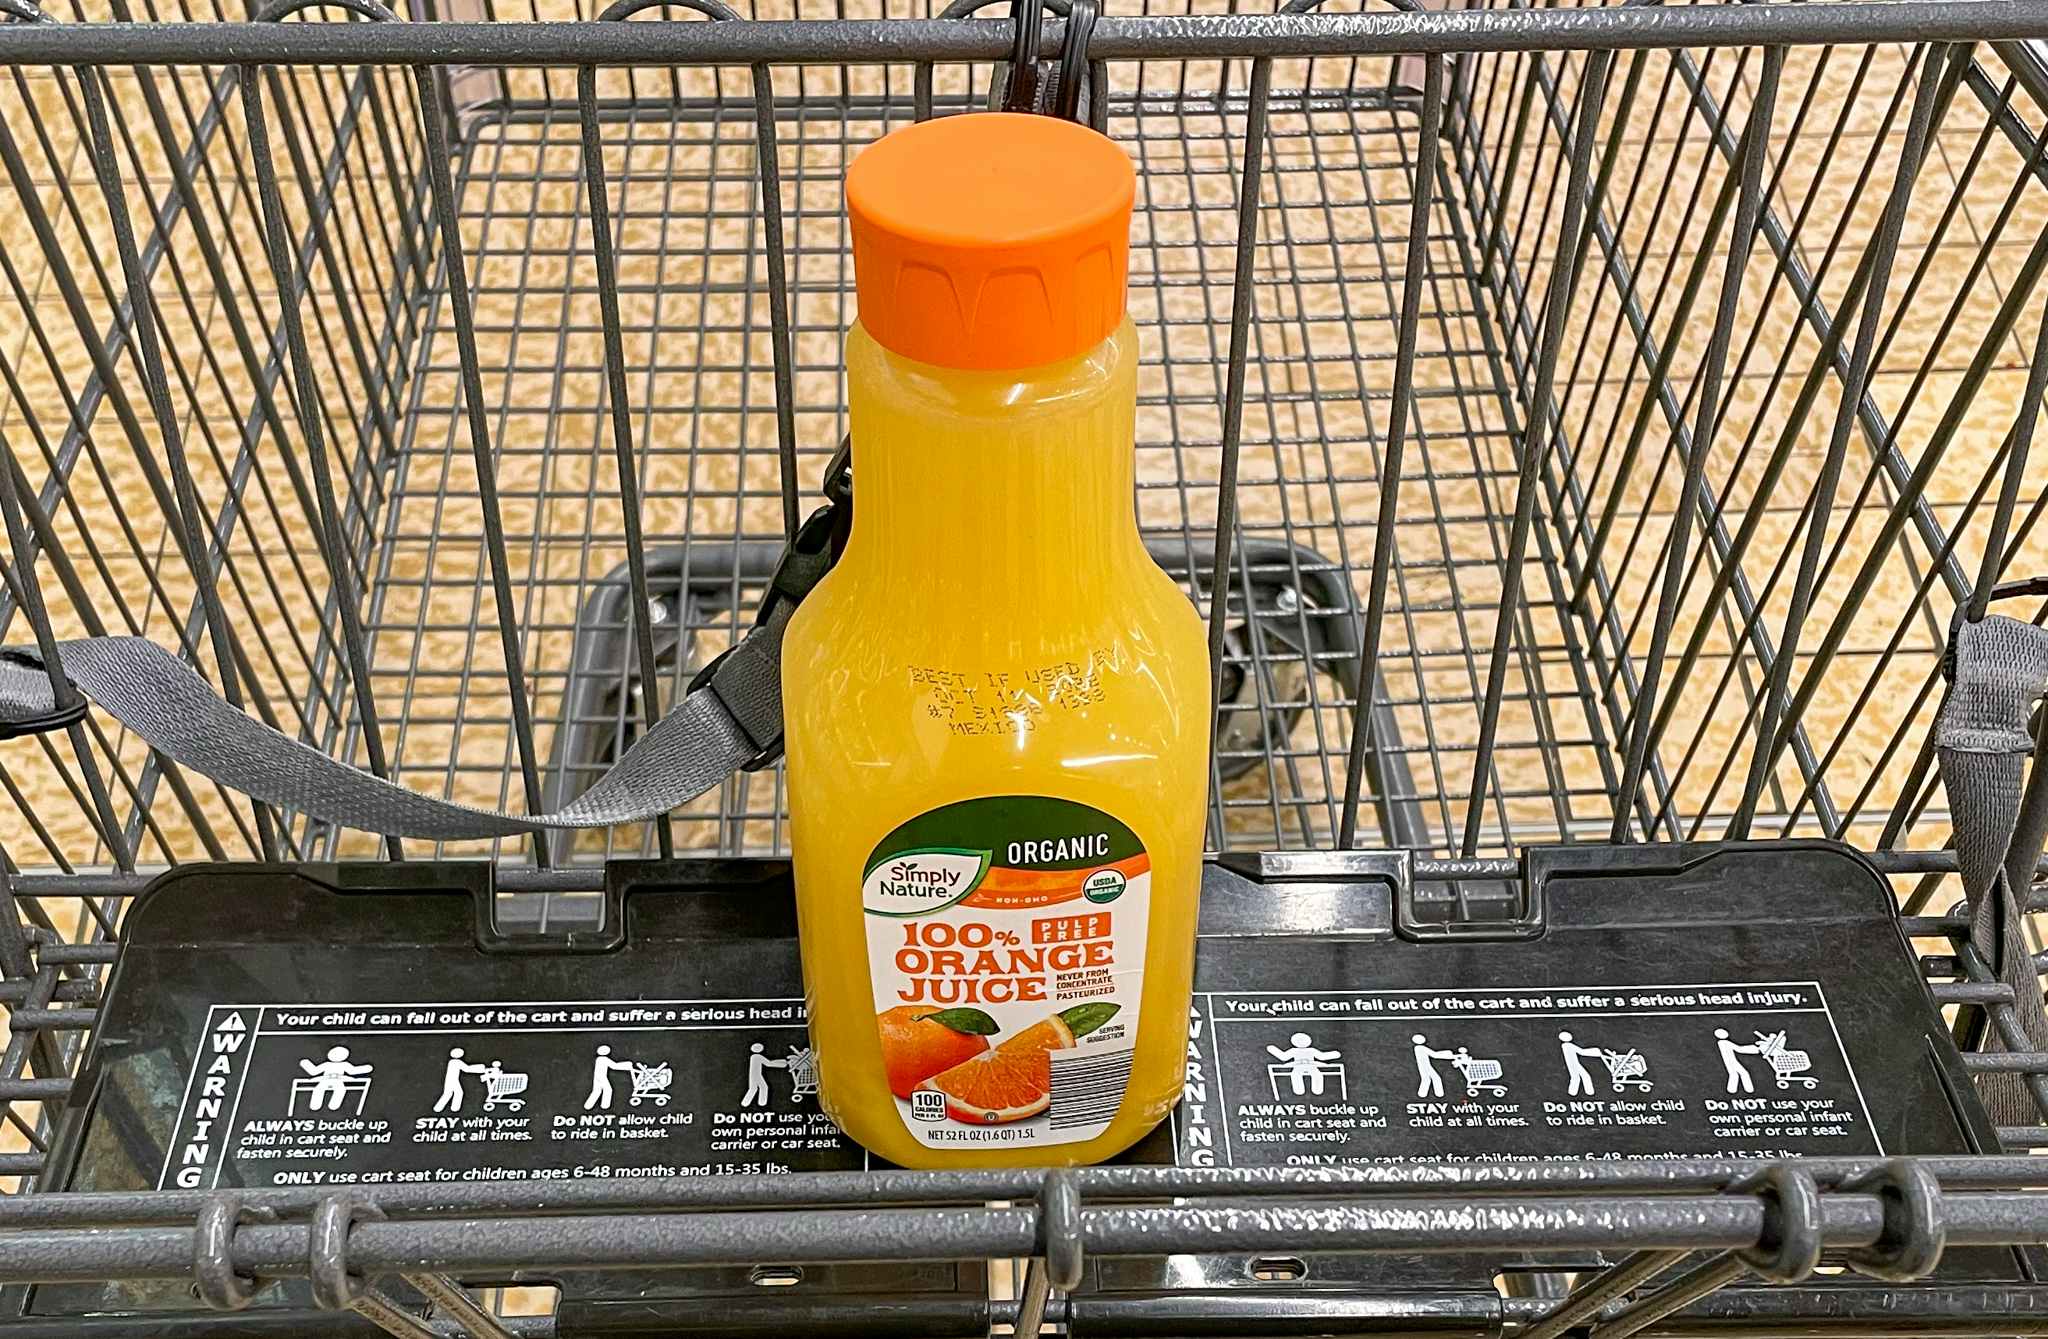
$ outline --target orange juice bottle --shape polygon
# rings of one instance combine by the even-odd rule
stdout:
[[[821,1103],[847,1133],[879,1156],[907,1166],[1069,1165],[1098,1161],[1128,1146],[1163,1118],[1182,1088],[1200,872],[1211,703],[1204,631],[1187,595],[1148,558],[1134,516],[1135,332],[1124,311],[1134,172],[1124,152],[1090,128],[1039,116],[973,113],[902,128],[863,151],[846,176],[860,314],[846,338],[856,501],[847,551],[790,621],[782,655],[789,797],[802,952]]]

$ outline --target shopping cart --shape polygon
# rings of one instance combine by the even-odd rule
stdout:
[[[489,1111],[502,1106],[514,1112],[522,1110],[526,1104],[520,1095],[527,1091],[530,1075],[491,1069],[487,1069],[483,1076],[486,1090],[483,1110]]]
[[[818,1071],[815,1051],[809,1047],[791,1049],[787,1063],[788,1072],[792,1082],[792,1100],[800,1100],[817,1095]]]
[[[1614,1092],[1621,1092],[1628,1086],[1646,1093],[1652,1090],[1655,1084],[1647,1078],[1647,1064],[1645,1058],[1634,1049],[1624,1052],[1602,1052],[1602,1059],[1610,1075]]]
[[[1476,1097],[1483,1092],[1505,1096],[1506,1088],[1499,1081],[1504,1071],[1499,1060],[1473,1057],[1462,1048],[1455,1055],[1452,1062],[1464,1078],[1468,1097]]]
[[[1984,5],[1289,6],[1049,4],[1038,50],[1140,167],[1129,298],[1142,352],[1136,507],[1150,547],[1212,621],[1219,718],[1207,840],[1232,863],[1280,849],[1398,874],[1398,930],[1411,939],[1532,933],[1521,856],[1554,843],[1592,853],[1676,842],[1849,843],[1894,885],[1935,1003],[1950,1009],[2005,1149],[2048,1147],[2048,1039],[2030,1034],[2034,945],[1986,936],[1979,913],[2003,907],[1977,816],[1942,789],[1936,723],[1948,679],[1982,667],[1949,647],[1991,609],[2039,616],[2048,456],[2038,441],[2048,236],[2048,13],[2040,0]],[[142,635],[309,749],[456,802],[533,810],[577,796],[754,622],[779,554],[847,428],[838,334],[854,316],[838,183],[849,155],[891,126],[984,104],[1032,54],[1010,15],[795,3],[732,14],[717,0],[607,17],[555,0],[509,10],[435,0],[417,18],[480,20],[452,34],[359,0],[324,10],[209,4],[0,4],[0,518],[6,530],[0,637],[37,665],[68,637]],[[1792,1240],[1803,1182],[1742,1163],[1329,1168],[1256,1175],[1143,1166],[935,1181],[884,1172],[816,1184],[822,1204],[741,1175],[414,1188],[167,1190],[145,1201],[64,1194],[58,1129],[106,1094],[75,1089],[132,900],[169,865],[357,863],[338,877],[428,882],[487,861],[491,934],[585,951],[631,861],[672,855],[771,860],[788,852],[779,771],[746,771],[659,820],[559,838],[409,840],[254,801],[134,737],[51,682],[52,706],[0,747],[0,1006],[10,1015],[0,1092],[16,1141],[0,1147],[0,1278],[36,1279],[37,1325],[97,1332],[263,1325],[267,1306],[380,1306],[402,1233],[406,1286],[475,1334],[457,1279],[603,1283],[530,1333],[655,1325],[907,1326],[893,1302],[940,1274],[969,1293],[904,1304],[936,1333],[1409,1327],[1546,1339],[1569,1332],[1996,1332],[2048,1306],[2037,1282],[1984,1275],[1975,1246],[1914,1254],[1910,1224],[1946,1222],[1951,1243],[2039,1241],[2042,1171],[2023,1158],[1829,1167],[1814,1236]],[[1801,1241],[1886,1278],[1797,1282]],[[671,1317],[605,1312],[619,1295],[652,1309],[651,1260],[689,1300]],[[1430,1271],[1458,1253],[1485,1266],[1476,1292]],[[976,1263],[1030,1255],[1015,1297]],[[2040,898],[2018,887],[2004,925],[2020,936]]]
[[[1810,1072],[1812,1066],[1809,1054],[1805,1050],[1787,1049],[1785,1032],[1768,1034],[1756,1033],[1759,1051],[1770,1064],[1778,1089],[1787,1089],[1796,1083],[1810,1089],[1817,1087],[1818,1081]]]
[[[667,1106],[672,1098],[668,1090],[673,1079],[672,1068],[667,1063],[650,1066],[635,1063],[630,1071],[631,1089],[628,1104],[637,1108],[644,1100],[658,1106]]]

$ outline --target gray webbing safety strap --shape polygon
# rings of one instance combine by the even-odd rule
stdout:
[[[2048,690],[2048,628],[1992,614],[1977,622],[1959,622],[1952,635],[1952,681],[1937,724],[1938,764],[1951,809],[1955,845],[1964,887],[1972,906],[1971,947],[2013,993],[2018,1035],[2008,1036],[1994,1014],[1984,1045],[1989,1051],[2048,1050],[2048,1009],[2026,934],[2026,907],[2033,875],[2048,835],[2048,778],[2030,728],[2033,706]],[[1989,1074],[1978,1079],[1993,1119],[2001,1125],[2032,1125],[2047,1119],[2028,1089],[2041,1084],[2020,1074]]]
[[[163,754],[193,771],[263,802],[344,826],[381,834],[444,840],[509,836],[545,829],[594,828],[653,819],[704,793],[737,770],[758,766],[778,755],[782,732],[780,657],[783,633],[795,607],[831,566],[845,531],[844,501],[816,511],[787,549],[765,594],[756,626],[698,675],[687,694],[584,793],[554,813],[523,815],[464,805],[421,794],[329,757],[234,708],[185,663],[150,641],[132,637],[102,637],[59,643],[62,672],[85,697]],[[52,684],[41,657],[32,648],[0,650],[0,722],[46,717],[56,708]]]

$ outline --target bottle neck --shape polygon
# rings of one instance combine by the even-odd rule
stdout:
[[[894,590],[974,590],[976,599],[1031,604],[1095,584],[1141,551],[1134,508],[1134,344],[1126,328],[1096,351],[1061,367],[1022,374],[943,373],[891,358],[868,342],[848,356],[852,373],[855,500],[853,529],[844,562],[871,570]]]
[[[1122,440],[1047,439],[1028,432],[1004,435],[971,452],[949,453],[899,439],[856,443],[856,506],[847,557],[856,562],[870,561],[905,580],[946,581],[951,574],[982,581],[1003,572],[1099,572],[1129,548],[1135,536],[1133,453],[1127,434]]]

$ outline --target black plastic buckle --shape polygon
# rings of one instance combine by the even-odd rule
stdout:
[[[850,532],[852,497],[850,437],[843,439],[827,466],[821,489],[828,501],[811,513],[782,552],[766,586],[755,617],[755,627],[765,624],[785,604],[799,604],[838,560]],[[703,665],[691,679],[686,692],[693,693],[710,687],[718,670],[742,643],[736,642]],[[740,771],[755,772],[771,765],[782,756],[783,746],[779,739],[741,765]]]
[[[50,710],[27,717],[0,718],[0,742],[66,728],[83,720],[90,708],[89,700],[68,680],[59,675],[53,677],[62,684],[62,691],[54,691],[55,703]],[[42,660],[14,650],[0,650],[0,659],[40,673],[49,673]]]
[[[1047,115],[1085,123],[1081,96],[1089,81],[1088,47],[1100,13],[1099,0],[1070,0],[1069,4],[1053,6],[1067,21],[1061,50],[1054,59],[1041,58],[1044,0],[1012,0],[1013,35],[1007,77],[1000,94],[999,110]]]
[[[821,486],[821,491],[829,503],[841,506],[850,506],[852,498],[851,453],[851,439],[850,434],[843,438],[828,462]]]
[[[820,488],[827,501],[804,521],[779,558],[756,616],[756,624],[765,623],[782,603],[798,604],[839,559],[850,531],[852,499],[851,436],[842,439],[828,463]]]

